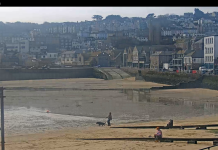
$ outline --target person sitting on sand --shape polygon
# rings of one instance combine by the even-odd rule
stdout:
[[[162,138],[162,132],[159,127],[155,128],[157,129],[157,133],[155,135],[154,133],[154,137],[157,141],[158,140]]]
[[[173,120],[170,119],[167,125],[167,127],[172,127],[173,125]]]
[[[111,119],[112,121],[112,116],[111,112],[110,112],[107,118],[109,119],[107,120],[108,126],[112,125],[110,123]]]

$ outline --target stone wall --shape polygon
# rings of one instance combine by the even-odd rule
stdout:
[[[26,80],[43,79],[52,79],[71,78],[92,78],[94,77],[93,68],[72,68],[70,69],[0,69],[0,81],[15,80]]]

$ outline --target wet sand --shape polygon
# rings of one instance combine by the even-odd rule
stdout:
[[[33,134],[28,134],[29,132],[19,132],[19,135],[6,135],[6,149],[13,150],[27,150],[31,149],[35,150],[42,149],[66,150],[71,149],[117,149],[155,149],[161,149],[165,150],[172,149],[186,150],[191,149],[198,149],[212,145],[212,142],[200,142],[196,145],[188,144],[186,142],[160,143],[137,141],[79,141],[75,138],[114,137],[147,137],[154,134],[155,130],[151,129],[129,130],[131,129],[110,129],[107,127],[93,127],[95,121],[103,119],[113,107],[112,113],[114,117],[112,126],[121,124],[128,120],[139,121],[131,125],[166,125],[168,119],[173,118],[175,125],[188,124],[198,124],[217,123],[218,112],[217,107],[216,100],[218,96],[218,92],[213,90],[201,89],[158,90],[145,93],[136,90],[143,88],[150,88],[156,86],[162,86],[164,85],[150,82],[134,81],[134,77],[129,79],[105,81],[100,79],[69,79],[18,81],[1,81],[0,85],[11,89],[5,91],[6,98],[5,105],[9,107],[14,107],[31,109],[31,107],[40,108],[40,115],[38,112],[30,115],[42,119],[45,115],[50,116],[44,112],[51,109],[51,115],[54,113],[53,119],[45,123],[44,122],[38,123],[38,126],[29,125],[29,127],[25,125],[22,127],[25,129],[32,127],[39,129]],[[215,137],[215,134],[204,130],[196,130],[190,129],[180,130],[173,129],[169,130],[162,130],[165,137]],[[85,126],[78,128],[83,123],[75,121],[75,116],[82,117],[88,117],[89,122],[84,122],[92,126]],[[13,120],[16,122],[16,115],[19,116],[20,112],[17,112]],[[50,129],[56,131],[48,131],[52,124],[55,128]],[[151,121],[154,118],[165,121]],[[150,113],[149,120],[146,120],[146,115]],[[26,121],[31,121],[31,116]],[[15,128],[22,129],[15,126],[10,127]],[[32,90],[25,89],[24,88],[28,87]],[[38,121],[45,121],[47,118]],[[72,124],[77,126],[69,126],[67,126]],[[118,88],[120,91],[113,90]],[[40,131],[45,133],[36,133]],[[73,115],[68,117],[65,115]],[[122,113],[126,114],[123,117]],[[64,91],[57,91],[60,89]],[[58,124],[61,126],[56,126]]]

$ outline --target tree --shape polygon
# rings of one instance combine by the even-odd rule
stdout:
[[[93,15],[93,17],[92,18],[97,21],[103,20],[101,19],[104,18],[100,15]]]
[[[148,14],[146,18],[147,19],[156,17],[154,15],[154,13],[150,13],[152,14]]]
[[[123,18],[119,15],[109,15],[104,19],[107,20],[113,20],[122,21]]]

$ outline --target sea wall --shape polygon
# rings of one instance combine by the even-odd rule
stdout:
[[[84,68],[79,68],[61,69],[0,69],[0,81],[17,80],[27,80],[44,79],[53,79],[72,78],[91,78],[95,77],[94,74],[94,69],[92,68],[86,68],[82,67]]]

